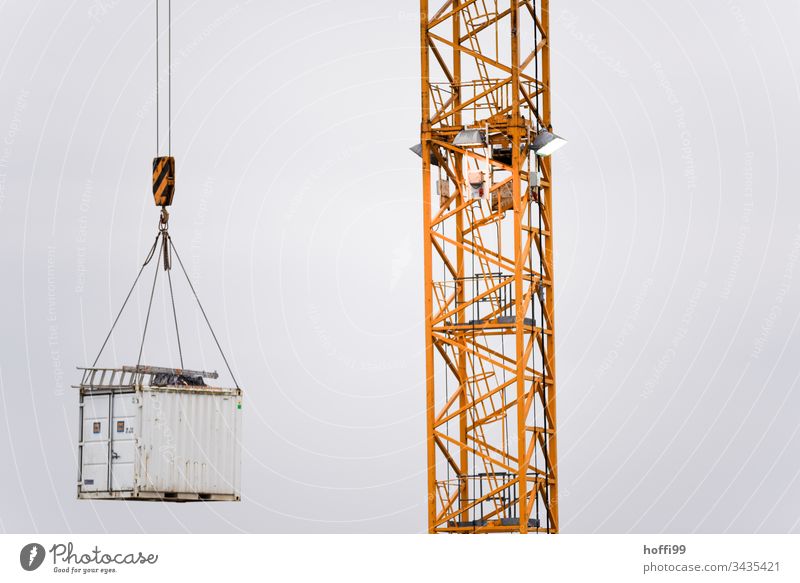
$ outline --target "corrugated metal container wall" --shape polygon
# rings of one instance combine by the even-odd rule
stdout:
[[[241,436],[241,391],[237,389],[131,386],[124,388],[108,390],[81,390],[80,470],[78,492],[80,498],[105,499],[155,499],[184,501],[197,500],[240,500]]]
[[[207,394],[191,391],[145,387],[143,391],[141,441],[138,472],[140,490],[159,492],[200,492],[214,494],[239,493],[240,479],[240,447],[239,400],[235,394]]]

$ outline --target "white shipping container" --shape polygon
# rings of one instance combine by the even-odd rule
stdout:
[[[121,369],[86,369],[80,388],[80,416],[78,497],[84,499],[121,499],[178,501],[223,500],[236,501],[240,499],[241,437],[241,389],[219,388],[202,385],[202,376],[215,378],[217,374],[146,367],[125,367]],[[199,383],[191,386],[185,385],[186,379]]]

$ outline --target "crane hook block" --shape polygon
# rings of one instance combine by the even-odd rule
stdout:
[[[153,193],[156,206],[166,207],[172,204],[175,188],[175,159],[171,156],[153,158]]]

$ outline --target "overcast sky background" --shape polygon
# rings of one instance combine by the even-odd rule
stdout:
[[[425,528],[424,390],[420,167],[407,148],[419,140],[418,7],[417,2],[214,2],[174,0],[172,153],[177,157],[178,182],[170,229],[244,390],[243,502],[194,505],[80,502],[75,499],[78,366],[91,363],[153,237],[158,219],[150,191],[150,163],[155,154],[154,11],[152,2],[0,0],[0,356],[0,532],[422,532]],[[798,349],[800,213],[797,179],[800,133],[799,4],[716,0],[708,2],[552,0],[554,130],[571,141],[555,158],[555,214],[560,504],[562,532],[799,532],[800,528]],[[223,369],[185,287],[177,285],[187,367]],[[133,364],[147,298],[139,295],[101,362],[112,365]],[[145,359],[154,365],[176,362],[163,295],[159,295]]]

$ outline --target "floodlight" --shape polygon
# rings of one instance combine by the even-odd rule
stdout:
[[[452,143],[456,146],[465,147],[477,147],[486,145],[486,140],[485,131],[478,129],[462,129],[456,136]]]
[[[423,144],[419,143],[409,148],[409,149],[421,158],[422,158],[422,145]],[[435,155],[432,147],[431,146],[430,155],[430,164],[437,166],[439,165],[438,160]]]
[[[547,130],[541,130],[535,137],[530,147],[538,156],[542,157],[550,155],[568,142],[565,139],[558,136]]]

